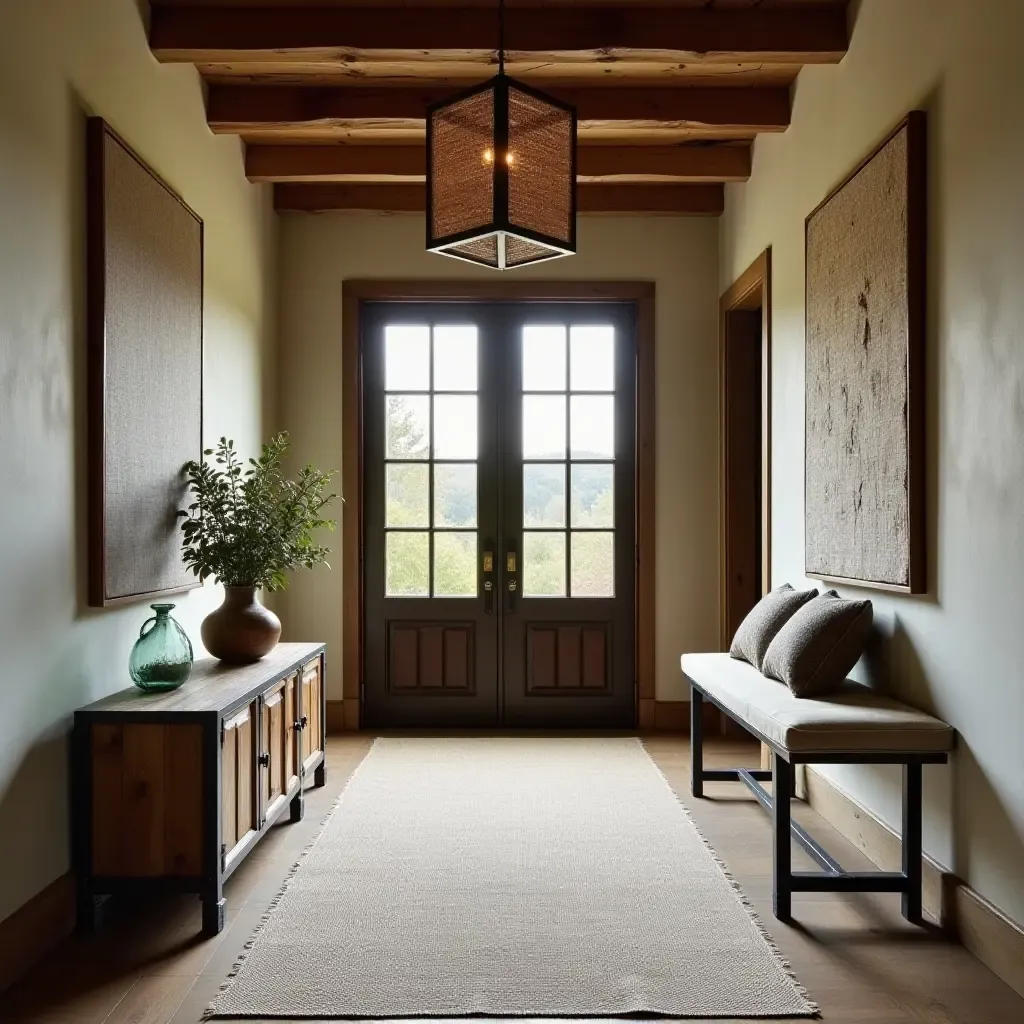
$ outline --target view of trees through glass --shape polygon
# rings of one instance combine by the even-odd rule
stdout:
[[[611,326],[529,325],[523,329],[522,407],[522,592],[524,596],[608,597],[614,594],[614,337]],[[477,334],[475,325],[444,325],[430,326],[389,326],[385,331],[386,415],[386,592],[388,596],[476,596],[478,591],[477,478]]]

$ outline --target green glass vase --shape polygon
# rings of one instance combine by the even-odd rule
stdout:
[[[194,660],[193,648],[183,628],[170,614],[174,604],[154,604],[150,606],[156,614],[144,623],[130,656],[129,668],[132,679],[139,688],[148,692],[157,692],[173,690],[182,685],[190,675]]]

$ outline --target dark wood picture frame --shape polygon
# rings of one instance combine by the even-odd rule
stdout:
[[[332,731],[359,729],[363,673],[363,639],[362,360],[361,309],[363,302],[424,302],[428,301],[505,302],[626,302],[634,304],[636,312],[637,399],[636,446],[636,671],[637,723],[646,730],[655,726],[655,313],[655,285],[649,282],[437,281],[346,280],[343,284],[342,374],[342,493],[343,631],[342,650],[343,701],[327,701],[328,728]]]
[[[166,182],[161,179],[101,117],[90,117],[87,122],[86,157],[87,285],[88,551],[88,601],[94,607],[107,607],[185,592],[201,585],[198,580],[188,580],[182,564],[181,582],[168,586],[159,581],[140,579],[130,588],[112,587],[107,547],[110,522],[110,497],[108,493],[108,452],[112,397],[132,388],[159,388],[162,380],[110,379],[111,301],[108,267],[109,231],[107,146],[117,145],[143,173],[159,186],[158,196],[166,196],[172,216],[184,211],[195,222],[198,253],[191,253],[199,268],[194,297],[190,292],[185,302],[198,326],[198,338],[191,337],[192,349],[198,341],[198,352],[192,352],[184,372],[193,376],[186,403],[197,418],[198,432],[190,458],[202,458],[203,404],[203,320],[204,250],[203,221]],[[168,507],[166,542],[177,556],[181,538],[172,508]],[[137,438],[119,438],[127,450],[137,448]],[[156,410],[163,424],[166,410]],[[181,461],[172,470],[180,473]],[[182,497],[186,494],[182,475]],[[196,365],[190,362],[198,354]]]
[[[807,372],[807,347],[810,274],[809,228],[815,217],[836,197],[902,132],[906,132],[906,309],[907,327],[906,378],[907,382],[906,407],[908,529],[908,577],[905,582],[859,578],[834,574],[808,567],[804,571],[808,577],[839,584],[910,594],[926,593],[925,422],[925,375],[927,260],[927,119],[924,111],[916,110],[907,114],[881,141],[815,208],[805,220],[805,395],[809,394],[812,382]],[[809,403],[805,403],[805,519],[807,515],[807,456]]]

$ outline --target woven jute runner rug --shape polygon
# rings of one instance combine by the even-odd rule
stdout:
[[[280,892],[208,1015],[213,1017],[326,1018],[453,1016],[594,1017],[641,1014],[693,1017],[810,1017],[817,1013],[744,899],[639,741],[631,738],[509,738],[379,738],[350,781],[321,832]]]

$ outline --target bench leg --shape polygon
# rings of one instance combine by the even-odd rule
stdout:
[[[773,819],[773,911],[776,918],[783,921],[790,921],[792,914],[791,804],[790,797],[792,786],[793,768],[790,762],[777,753],[773,753],[772,815]]]
[[[691,692],[691,790],[691,794],[696,798],[703,797],[703,695],[694,687]]]
[[[907,887],[902,896],[902,916],[911,922],[918,923],[922,916],[922,764],[903,764],[902,805],[902,870],[906,878]]]

